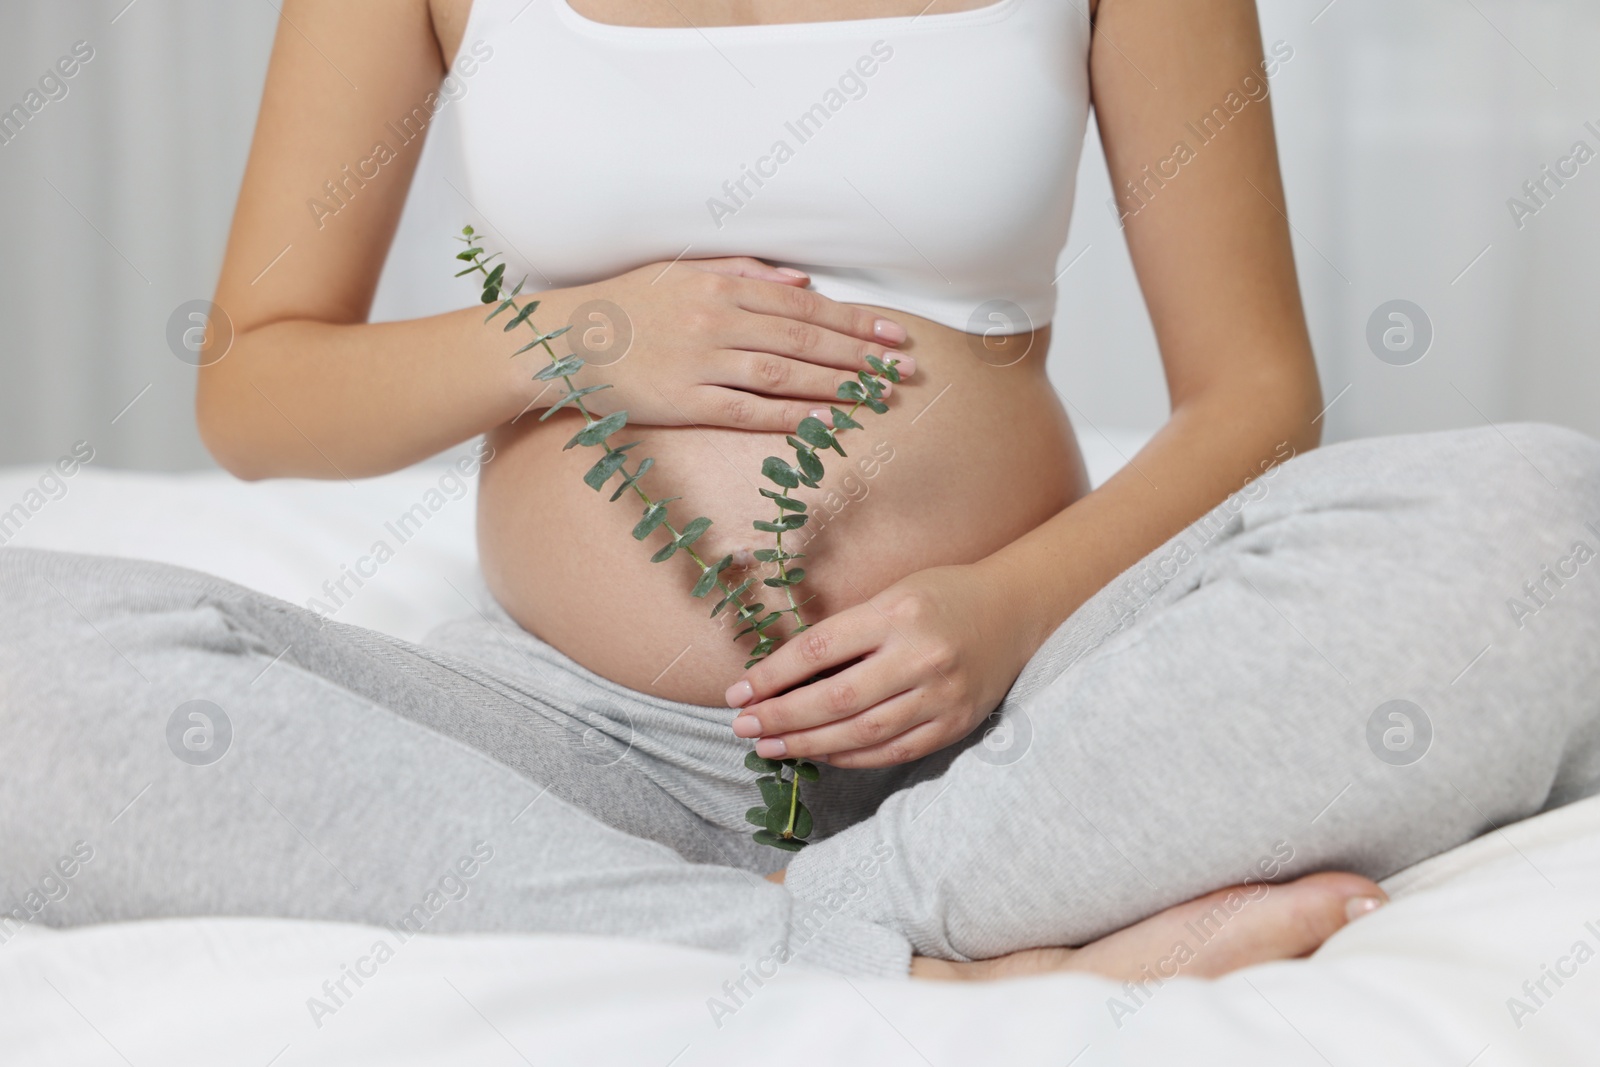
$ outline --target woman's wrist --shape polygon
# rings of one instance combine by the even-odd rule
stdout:
[[[990,596],[1000,620],[1012,635],[1006,646],[1017,656],[1016,669],[1018,673],[1059,626],[1082,602],[1064,578],[1062,570],[1041,565],[1028,558],[1021,545],[1015,542],[1005,549],[971,565]]]
[[[569,334],[548,340],[549,350],[543,344],[518,352],[535,337],[535,332],[524,327],[508,332],[504,330],[504,324],[513,321],[517,311],[509,308],[486,325],[484,321],[498,303],[477,305],[467,311],[467,327],[472,333],[475,349],[497,366],[501,392],[505,398],[506,421],[553,405],[560,395],[559,384],[539,379],[535,375],[555,359],[573,354]],[[515,298],[515,309],[522,309],[536,300],[539,304],[526,321],[542,334],[551,332],[569,324],[585,300],[578,289],[552,289],[540,292],[524,291]]]

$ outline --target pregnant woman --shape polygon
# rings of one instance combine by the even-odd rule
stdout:
[[[96,855],[44,922],[220,912],[351,919],[433,931],[513,930],[619,934],[738,952],[766,968],[794,957],[845,972],[967,977],[1074,967],[1136,980],[1300,955],[1384,898],[1372,881],[1496,826],[1593,791],[1600,776],[1600,581],[1562,569],[1599,542],[1600,446],[1563,430],[1516,426],[1315,449],[1323,406],[1298,297],[1266,88],[1290,46],[1264,53],[1251,0],[807,0],[287,0],[218,294],[237,335],[202,371],[197,412],[207,446],[239,477],[359,478],[400,468],[481,435],[480,554],[492,601],[417,647],[173,567],[30,552],[0,552],[7,773],[0,887],[12,898],[79,841]],[[541,301],[533,320],[584,356],[594,411],[627,410],[653,495],[715,519],[702,553],[759,576],[760,462],[872,357],[898,360],[904,378],[808,499],[806,631],[747,669],[749,642],[685,594],[698,573],[681,556],[658,566],[629,534],[638,514],[582,484],[593,455],[561,448],[580,423],[534,375],[548,358],[484,324],[482,307],[401,322],[365,322],[427,126],[442,107],[455,108],[466,175],[458,204]],[[1173,417],[1121,473],[1091,493],[1071,426],[1044,372],[1055,286],[1091,100],[1165,365]],[[750,841],[750,745],[763,756],[817,759],[815,845],[792,855]],[[218,722],[231,732],[214,761],[170,739]]]

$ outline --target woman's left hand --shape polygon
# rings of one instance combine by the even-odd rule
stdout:
[[[825,758],[830,765],[848,768],[884,767],[912,761],[963,739],[995,709],[1036,647],[1025,619],[1011,606],[1012,602],[977,563],[918,571],[861,604],[832,616],[787,641],[727,690],[728,705],[744,709],[732,724],[736,736],[759,739],[755,750],[765,758]],[[808,678],[851,663],[830,676],[802,685]]]

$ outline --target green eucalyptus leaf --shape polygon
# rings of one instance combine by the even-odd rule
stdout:
[[[867,394],[859,381],[851,379],[844,382],[837,388],[836,395],[841,399],[858,402],[864,400]]]
[[[675,541],[670,541],[652,556],[650,560],[653,563],[659,563],[664,562],[671,558],[677,551],[680,545]]]
[[[696,518],[686,525],[680,534],[677,543],[680,547],[688,547],[700,538],[712,525],[712,519],[703,516]]]
[[[862,402],[877,414],[883,414],[887,412],[888,408],[887,404],[880,400],[869,398]]]
[[[703,571],[699,579],[691,591],[691,596],[698,598],[705,598],[716,585],[718,574],[716,568],[709,568]],[[676,542],[669,547],[676,548]]]
[[[752,834],[752,838],[758,843],[790,852],[797,852],[805,848],[805,842],[791,839],[785,839],[765,829],[761,829]]]
[[[727,607],[736,603],[749,589],[754,583],[754,578],[746,580],[737,587],[729,592],[712,610],[711,616],[714,617],[722,612]]]
[[[639,466],[633,474],[628,475],[624,469],[624,479],[610,498],[610,502],[614,502],[637,483],[654,465],[654,459],[647,457],[641,461]]]
[[[774,780],[763,779],[757,783],[764,801],[770,809],[776,807],[787,802],[782,786]]]
[[[820,770],[815,764],[805,761],[800,761],[796,766],[797,772],[802,779],[806,781],[815,782],[820,779]]]
[[[901,373],[897,365],[898,361],[890,360],[884,371],[884,375],[890,381],[894,383],[899,383],[902,379]]]
[[[509,332],[526,321],[538,306],[538,301],[531,301],[519,310],[516,316],[507,322],[503,328],[503,332]]]
[[[570,356],[551,363],[533,375],[536,380],[549,381],[574,374],[586,364],[582,357]],[[518,350],[517,354],[535,346],[536,342]]]
[[[824,465],[818,456],[813,452],[803,452],[798,454],[800,470],[806,478],[814,482],[821,479],[825,472]]]
[[[455,273],[454,277],[458,278],[476,272],[479,268],[476,266],[472,266]]]
[[[808,838],[813,830],[813,816],[803,802],[797,806],[793,833],[796,838]]]
[[[538,334],[526,347],[532,347],[561,336],[573,328],[570,324],[546,333]]]
[[[756,531],[771,533],[778,533],[785,532],[786,527],[775,523],[764,521],[753,521],[752,526]]]
[[[763,826],[775,836],[780,836],[788,828],[789,814],[786,805],[768,807]]]
[[[521,288],[523,283],[519,282],[517,288],[486,318],[485,323],[491,320],[509,307],[514,306],[514,297]],[[519,316],[513,320],[514,323],[520,321],[538,307],[539,301],[533,300],[519,311]],[[513,327],[507,326],[504,330],[508,331]]]
[[[888,368],[882,360],[875,356],[870,354],[866,356],[865,361],[874,373],[879,375],[883,375],[887,374]]]
[[[744,764],[749,770],[768,775],[776,775],[781,765],[778,761],[762,757],[752,749],[745,754]]]
[[[861,424],[855,420],[847,413],[837,407],[830,408],[833,419],[834,428],[838,430],[862,428]]]
[[[539,421],[545,421],[562,408],[569,404],[575,404],[586,396],[599,391],[611,388],[610,384],[601,384],[568,391],[555,403],[539,416]]]
[[[769,456],[763,461],[762,474],[770,480],[783,487],[791,489],[797,487],[800,481],[796,470],[781,459]]]
[[[767,809],[762,807],[753,807],[747,810],[746,817],[747,822],[756,826],[765,827],[767,822]]]
[[[809,416],[800,422],[796,432],[797,436],[808,444],[817,447],[831,447],[833,440],[832,431],[819,419]]]
[[[801,512],[806,511],[808,507],[806,503],[791,497],[762,488],[758,492],[770,499],[774,500],[780,509]]]
[[[588,425],[576,435],[564,446],[564,450],[572,448],[576,445],[593,446],[601,444],[606,438],[624,426],[627,420],[627,411],[617,411]]]
[[[779,762],[759,756],[755,751],[751,750],[745,756],[744,763],[747,768],[758,773],[776,774],[780,766]]]
[[[642,541],[663,524],[667,518],[667,510],[666,503],[662,501],[656,501],[646,507],[641,518],[633,529],[632,534],[635,540]]]
[[[584,476],[584,482],[592,489],[598,492],[606,481],[621,468],[627,459],[626,451],[636,446],[639,442],[633,442],[605,454],[590,469]]]
[[[478,255],[482,253],[483,249],[474,247],[465,250],[456,254],[455,258],[459,260],[470,261],[474,259]]]
[[[485,283],[485,287],[498,287],[502,280],[505,272],[506,264],[502,263],[495,266],[490,272]]]

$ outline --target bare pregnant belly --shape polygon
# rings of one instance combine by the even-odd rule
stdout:
[[[984,343],[966,334],[896,311],[887,311],[912,334],[905,351],[916,356],[918,373],[894,389],[888,414],[858,413],[864,428],[840,436],[849,457],[824,456],[828,472],[819,489],[795,492],[810,505],[811,523],[796,534],[785,534],[785,548],[805,552],[806,580],[795,590],[812,622],[864,601],[913,571],[939,565],[975,562],[1032,529],[1087,492],[1087,480],[1070,424],[1044,373],[1048,331]],[[668,537],[660,530],[642,544],[630,536],[641,509],[632,494],[610,504],[615,479],[599,494],[581,482],[598,451],[561,448],[582,422],[563,411],[542,424],[530,415],[491,434],[494,457],[481,471],[477,540],[490,591],[520,624],[587,668],[633,689],[696,704],[721,705],[723,692],[740,674],[751,639],[737,639],[734,613],[709,618],[717,595],[699,601],[688,596],[699,571],[682,553],[660,565],[648,558]],[[643,441],[630,455],[657,460],[642,485],[655,497],[681,496],[670,512],[677,527],[702,514],[715,522],[695,547],[706,560],[772,546],[772,536],[751,529],[752,520],[771,520],[775,511],[757,489],[771,486],[759,473],[764,456],[794,457],[783,435],[684,427],[627,427],[623,439]],[[771,567],[756,563],[724,573],[730,585]],[[782,591],[757,585],[766,604],[779,607]]]

